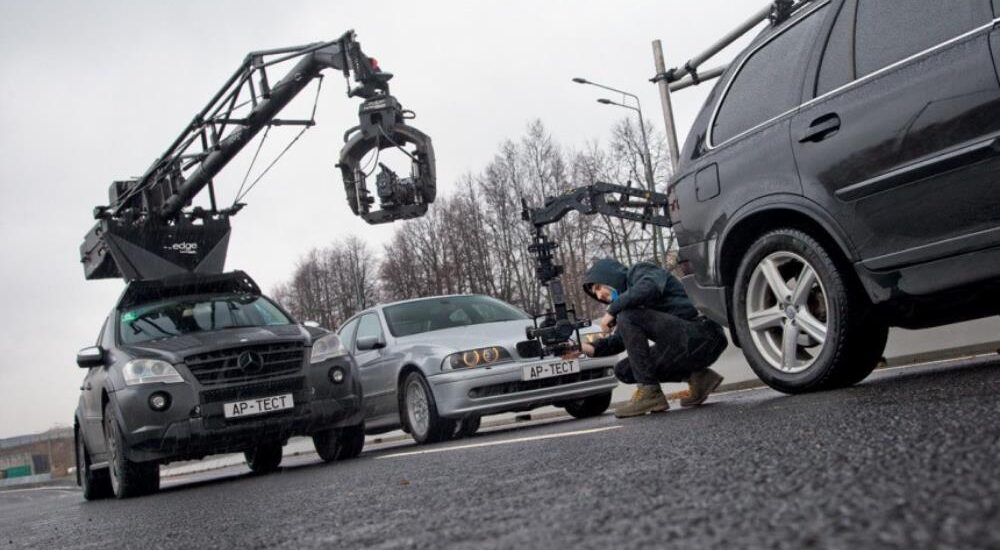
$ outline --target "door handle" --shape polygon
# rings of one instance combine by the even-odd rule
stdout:
[[[811,123],[803,136],[799,140],[800,143],[813,142],[819,142],[835,134],[839,131],[841,124],[841,120],[837,114],[833,113],[817,118]]]

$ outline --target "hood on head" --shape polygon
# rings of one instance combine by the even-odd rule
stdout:
[[[625,292],[627,285],[627,275],[628,271],[626,267],[618,261],[611,259],[599,259],[588,269],[584,276],[583,285],[584,291],[589,295],[596,300],[597,298],[591,288],[593,284],[601,284],[609,286],[621,292]]]

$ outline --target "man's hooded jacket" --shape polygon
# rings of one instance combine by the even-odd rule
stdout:
[[[680,281],[668,272],[652,263],[639,262],[629,268],[612,259],[602,259],[596,261],[586,273],[583,282],[584,290],[592,297],[597,299],[592,289],[592,284],[603,284],[618,290],[619,298],[610,304],[607,311],[616,316],[625,310],[644,308],[669,313],[686,320],[694,320],[699,314],[686,294]]]

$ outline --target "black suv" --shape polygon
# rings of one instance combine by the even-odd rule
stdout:
[[[249,467],[259,474],[277,469],[282,459],[282,447],[292,435],[311,435],[320,456],[327,461],[358,456],[364,443],[362,393],[354,362],[336,335],[300,325],[267,297],[247,274],[238,271],[220,275],[189,275],[160,280],[130,282],[103,326],[96,345],[79,351],[78,366],[88,369],[75,417],[78,481],[87,500],[114,495],[120,498],[152,492],[159,488],[159,465],[172,461],[198,459],[215,453],[244,452]]]
[[[702,310],[720,322],[727,322],[755,372],[772,387],[785,392],[799,392],[851,385],[868,376],[883,352],[889,326],[921,328],[1000,314],[1000,0],[815,0],[804,4],[790,19],[761,33],[729,66],[704,105],[683,148],[677,174],[670,187],[685,286]]]

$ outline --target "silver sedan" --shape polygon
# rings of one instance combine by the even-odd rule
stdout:
[[[376,306],[355,315],[337,330],[345,346],[352,351],[359,368],[364,396],[366,434],[375,434],[401,428],[409,432],[419,444],[475,434],[484,415],[527,410],[548,405],[563,407],[574,417],[581,418],[602,414],[608,407],[617,382],[613,373],[614,358],[563,360],[557,357],[521,356],[517,344],[525,339],[525,327],[532,325],[532,319],[521,310],[493,298],[476,295],[457,295],[411,300]],[[592,327],[580,335],[590,339],[598,329]]]

